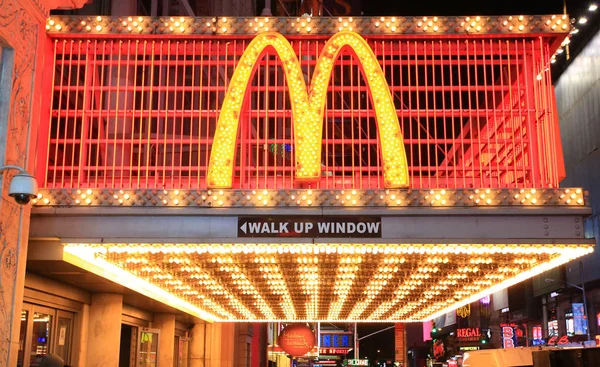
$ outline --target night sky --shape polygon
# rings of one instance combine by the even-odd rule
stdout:
[[[481,0],[412,0],[408,1],[396,0],[362,0],[361,8],[364,16],[455,16],[478,15],[509,15],[548,14],[563,14],[564,0],[501,0],[497,1]],[[360,347],[360,354],[361,358],[368,356],[370,360],[379,359],[394,359],[394,330],[390,330],[362,340]],[[572,17],[578,18],[579,16],[587,13],[587,9],[593,0],[567,0],[567,13]],[[359,326],[359,337],[383,329],[392,324],[363,324]],[[595,2],[600,6],[600,1]]]

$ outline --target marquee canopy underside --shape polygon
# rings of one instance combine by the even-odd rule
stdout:
[[[64,260],[180,310],[208,321],[241,322],[265,321],[404,322],[428,320],[593,251],[592,244],[579,244],[280,244],[65,244]]]

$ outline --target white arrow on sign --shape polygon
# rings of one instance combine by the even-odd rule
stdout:
[[[240,228],[244,233],[245,234],[247,234],[247,222],[245,222]]]

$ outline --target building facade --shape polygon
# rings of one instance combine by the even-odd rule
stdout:
[[[29,236],[3,264],[13,264],[15,298],[2,308],[13,320],[6,322],[12,341],[5,351],[12,365],[33,365],[46,352],[57,352],[73,365],[98,366],[260,366],[266,357],[264,322],[418,322],[435,318],[591,252],[594,242],[584,237],[583,221],[590,211],[580,188],[558,188],[565,173],[548,62],[568,33],[569,21],[565,16],[502,17],[344,18],[53,16],[48,19],[37,50],[24,55],[45,55],[32,77],[39,85],[34,97],[33,131],[18,136],[26,143],[19,163],[35,173],[41,189],[33,204]],[[12,102],[10,111],[31,111],[30,107]],[[27,232],[28,209],[22,210],[22,231]],[[16,220],[7,212],[2,221]],[[7,139],[7,148],[19,140]]]

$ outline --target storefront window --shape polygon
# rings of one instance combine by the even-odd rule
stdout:
[[[63,360],[68,361],[69,359],[69,349],[71,344],[70,340],[71,330],[71,319],[69,318],[58,317],[58,320],[56,332],[58,339],[56,344],[55,353],[60,356]]]
[[[558,320],[552,320],[548,322],[548,337],[552,337],[554,336],[558,337],[559,332],[558,329]]]
[[[22,310],[21,314],[20,327],[19,346],[17,360],[17,367],[22,367],[24,362],[25,350],[25,341],[27,325],[28,315],[28,311]]]
[[[569,309],[569,311],[565,313],[565,318],[566,330],[567,336],[572,336],[575,334],[574,331],[574,321],[573,314]]]
[[[49,352],[50,339],[51,335],[50,334],[52,322],[52,316],[48,314],[34,312],[33,317],[33,329],[31,337],[30,363],[30,367],[38,366],[43,356]]]

